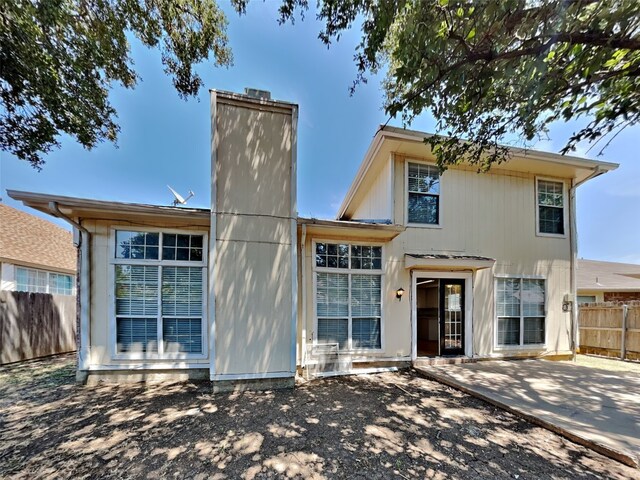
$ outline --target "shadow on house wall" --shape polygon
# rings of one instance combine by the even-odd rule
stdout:
[[[4,364],[76,350],[76,300],[74,296],[53,295],[49,294],[7,291],[0,291],[0,364]]]

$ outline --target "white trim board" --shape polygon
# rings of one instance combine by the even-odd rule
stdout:
[[[265,379],[288,378],[295,378],[295,372],[266,372],[264,373],[256,373],[234,374],[219,374],[215,375],[212,379],[213,381],[234,380],[254,380]]]
[[[137,363],[127,364],[123,363],[111,365],[100,364],[98,365],[90,365],[88,369],[90,371],[137,371],[160,370],[178,370],[199,369],[208,370],[208,363],[202,363],[198,364],[194,363],[186,363],[180,362],[178,363]]]
[[[290,181],[290,211],[291,217],[290,221],[291,249],[291,296],[292,307],[291,310],[291,345],[290,372],[295,374],[297,362],[297,349],[298,303],[298,255],[297,232],[297,136],[298,106],[293,106],[291,114],[291,133],[292,137],[291,154]]]
[[[207,292],[208,279],[207,277],[208,251],[204,246],[208,244],[208,233],[203,230],[195,230],[128,225],[127,226],[111,225],[108,232],[108,267],[107,277],[108,291],[107,295],[108,303],[108,352],[112,361],[123,361],[138,360],[142,361],[191,360],[206,360],[209,354],[208,341],[208,321],[207,316],[209,299]],[[149,266],[158,268],[158,288],[160,293],[162,286],[162,267],[178,267],[201,268],[203,288],[202,295],[202,316],[201,320],[202,338],[202,353],[198,354],[182,353],[165,353],[163,349],[162,332],[163,328],[162,305],[162,295],[158,294],[158,312],[156,316],[157,324],[158,352],[154,353],[136,352],[117,353],[117,325],[115,289],[115,270],[117,265],[126,265]],[[201,261],[139,260],[141,259],[119,259],[115,257],[116,247],[116,234],[117,230],[124,231],[157,232],[161,234],[174,234],[197,235],[203,237],[203,257]],[[162,235],[159,235],[159,258],[162,258]]]
[[[564,239],[568,237],[569,232],[568,217],[567,213],[568,211],[568,189],[566,179],[541,176],[536,176],[534,180],[535,181],[534,190],[535,196],[534,200],[535,212],[535,233],[537,237],[543,237]],[[538,196],[539,182],[543,181],[562,184],[563,204],[562,211],[563,209],[563,229],[564,233],[560,234],[548,233],[540,232],[540,206],[538,202]]]
[[[384,311],[385,307],[385,292],[386,284],[385,265],[386,259],[384,242],[362,242],[355,240],[338,240],[334,239],[330,240],[313,237],[310,242],[312,250],[310,253],[312,267],[311,271],[312,277],[313,325],[312,340],[311,345],[314,349],[318,344],[317,334],[318,330],[317,293],[317,277],[316,273],[328,273],[352,275],[373,275],[380,276],[381,282],[381,291],[380,306],[381,310],[380,321],[380,348],[355,349],[351,348],[343,351],[345,355],[372,355],[384,353],[386,348]],[[324,267],[317,267],[315,261],[316,243],[325,243],[349,245],[349,258],[351,258],[351,245],[364,246],[375,246],[381,248],[381,269],[376,269],[366,270]],[[348,330],[348,339],[350,346],[352,342],[352,321],[349,321]],[[351,290],[349,287],[349,312],[351,312]],[[349,316],[351,320],[354,318]]]
[[[215,362],[216,354],[216,348],[215,344],[216,334],[216,307],[215,284],[215,265],[217,261],[217,252],[216,248],[217,234],[217,217],[215,212],[217,211],[217,151],[218,147],[217,120],[217,95],[216,91],[210,91],[210,104],[211,126],[210,144],[211,154],[210,164],[211,186],[211,201],[208,263],[207,267],[208,285],[207,289],[209,300],[208,306],[209,328],[209,360],[210,380],[214,378],[216,371],[216,366]]]

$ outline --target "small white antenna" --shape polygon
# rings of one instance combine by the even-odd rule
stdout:
[[[181,205],[185,205],[189,199],[195,195],[193,191],[191,190],[188,191],[188,197],[184,198],[170,186],[168,184],[167,186],[170,191],[171,191],[175,198],[172,202],[172,205],[175,206]]]

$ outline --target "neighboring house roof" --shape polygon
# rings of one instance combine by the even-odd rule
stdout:
[[[352,213],[353,207],[361,193],[375,177],[393,154],[399,154],[411,158],[434,158],[429,145],[425,144],[424,139],[434,135],[428,133],[388,126],[381,126],[373,139],[338,211],[337,219],[348,219]],[[512,157],[504,163],[492,166],[492,170],[499,171],[513,171],[575,179],[576,183],[586,179],[595,172],[603,173],[617,168],[618,164],[587,159],[571,156],[518,148],[508,147]]]
[[[604,291],[609,292],[640,291],[640,265],[579,259],[577,267],[577,284],[578,290],[589,291]]]
[[[48,269],[76,272],[76,249],[73,243],[73,237],[72,233],[48,221],[6,205],[0,203],[0,260],[9,263],[13,263]]]

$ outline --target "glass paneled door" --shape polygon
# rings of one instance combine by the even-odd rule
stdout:
[[[464,355],[464,280],[460,279],[440,279],[440,313],[439,317],[440,327],[440,355]]]

